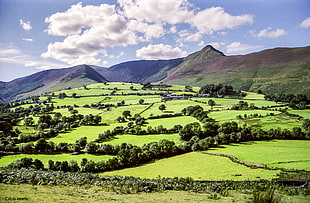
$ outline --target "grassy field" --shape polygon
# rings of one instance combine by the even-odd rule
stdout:
[[[1,167],[6,166],[13,162],[22,158],[29,157],[27,158],[37,159],[41,160],[45,167],[46,169],[48,166],[48,162],[49,160],[58,161],[68,161],[73,160],[77,161],[79,165],[82,159],[83,158],[87,158],[88,160],[92,160],[96,162],[103,160],[107,160],[114,156],[107,155],[99,156],[88,154],[71,155],[70,153],[64,153],[62,154],[22,154],[6,156],[1,157],[0,166]]]
[[[151,135],[153,134],[147,135],[134,135],[128,134],[122,135],[118,135],[113,139],[109,141],[105,142],[103,142],[104,144],[119,145],[123,143],[130,143],[139,146],[152,142],[157,142],[163,139],[174,141],[176,144],[180,144],[181,142],[180,137],[177,133],[175,134],[157,134]]]
[[[103,112],[102,110],[99,110],[91,108],[86,108],[81,107],[77,108],[73,108],[78,111],[78,114],[86,115],[90,114],[94,115],[99,114]],[[54,111],[55,113],[58,112],[62,114],[62,116],[69,116],[73,115],[67,110],[69,109],[55,109]]]
[[[227,196],[222,196],[217,194],[218,199],[212,199],[213,193],[198,193],[179,191],[169,191],[149,193],[127,194],[118,194],[114,192],[110,192],[100,187],[92,186],[53,186],[39,185],[41,186],[33,185],[12,185],[0,184],[0,190],[2,194],[0,197],[0,203],[15,202],[23,202],[27,203],[34,202],[64,202],[68,203],[85,202],[138,202],[144,202],[155,203],[162,202],[166,203],[173,202],[183,203],[200,202],[217,202],[221,203],[228,202],[237,202],[244,203],[252,201],[252,194],[244,192],[230,190]],[[287,196],[281,194],[281,202],[288,203],[306,203],[310,201],[308,196]]]
[[[245,101],[258,107],[277,106],[282,104],[264,100],[263,95],[247,92],[247,96],[242,99],[216,98],[200,98],[196,97],[186,100],[176,100],[161,102],[161,95],[124,95],[128,94],[147,93],[175,94],[180,95],[184,94],[185,87],[174,85],[168,88],[155,88],[142,90],[142,84],[126,83],[89,84],[86,89],[83,87],[55,92],[56,97],[51,98],[54,106],[73,105],[79,105],[75,109],[81,114],[85,115],[90,114],[102,116],[102,122],[109,125],[89,126],[80,126],[68,132],[60,133],[55,137],[47,140],[56,143],[73,143],[83,137],[87,137],[88,142],[96,140],[99,134],[107,130],[111,130],[118,126],[127,126],[128,120],[124,123],[118,123],[114,121],[125,111],[130,111],[132,116],[141,112],[146,121],[141,129],[145,129],[149,126],[156,127],[160,125],[168,129],[177,124],[184,126],[189,123],[198,122],[198,120],[190,116],[155,119],[147,119],[151,116],[180,113],[185,108],[189,106],[200,105],[206,110],[210,110],[211,106],[200,102],[207,102],[211,99],[215,101],[214,110],[207,115],[220,123],[232,121],[236,121],[241,126],[245,124],[266,130],[273,128],[288,128],[301,127],[302,121],[293,116],[290,116],[275,110],[227,110],[241,101]],[[218,157],[197,153],[190,153],[183,155],[169,158],[135,168],[127,169],[107,173],[114,175],[129,175],[147,177],[157,177],[158,175],[170,177],[178,176],[206,180],[220,180],[227,179],[240,180],[265,178],[270,180],[278,171],[267,171],[260,169],[252,169],[233,163],[225,157]],[[287,168],[294,168],[310,170],[309,162],[305,153],[310,154],[308,141],[277,141],[273,142],[261,142],[231,146],[225,146],[225,148],[210,150],[231,153],[242,160],[249,161]],[[128,134],[120,135],[104,143],[115,145],[126,143],[140,146],[144,144],[165,139],[174,141],[177,145],[181,143],[179,135],[175,134],[143,135],[132,135]],[[117,104],[122,101],[126,102],[124,106],[113,107],[106,109],[84,108],[83,105],[100,104]],[[25,134],[33,134],[37,131],[32,127],[23,127],[23,119],[15,127]],[[310,118],[310,110],[293,110],[289,109],[288,113],[297,114],[306,118]],[[11,159],[15,160],[27,155],[17,155],[1,158],[0,166],[13,161],[4,161]],[[58,111],[64,116],[71,116],[67,108],[54,109],[51,115]],[[63,154],[61,155],[52,155],[57,159],[70,161],[72,156]],[[59,93],[66,93],[70,98],[58,99]],[[117,95],[101,96],[89,96],[94,95],[109,94],[115,90]],[[31,155],[41,158],[46,162],[48,155]],[[101,157],[84,154],[95,161]],[[166,110],[162,111],[157,108],[162,104],[166,105]],[[88,96],[79,98],[71,98],[73,92],[80,96]],[[47,100],[47,96],[41,96],[39,100]],[[194,91],[198,92],[199,87],[193,87]],[[139,104],[140,99],[144,99],[144,104]],[[38,121],[39,116],[35,116],[33,120]],[[236,119],[240,114],[243,119]],[[259,117],[252,118],[255,113]],[[74,156],[78,160],[81,156]],[[37,104],[28,104],[24,107]],[[243,117],[246,113],[247,118]]]
[[[298,169],[310,170],[310,156],[309,158],[310,150],[310,141],[298,140],[273,140],[271,141],[267,141],[247,142],[243,144],[226,145],[221,148],[215,148],[211,150],[208,150],[208,152],[216,153],[229,154],[234,156],[241,160],[251,162],[265,164],[272,167],[281,167],[291,169],[295,168]]]
[[[211,112],[207,115],[210,117],[218,121],[224,121],[226,122],[232,120],[236,120],[236,117],[239,115],[241,115],[243,118],[245,114],[248,116],[256,114],[263,116],[267,116],[266,115],[271,113],[275,114],[279,114],[280,113],[276,111],[266,110],[230,110],[228,111],[217,111]]]
[[[189,153],[173,157],[159,160],[152,163],[137,167],[102,173],[102,175],[132,176],[146,178],[155,178],[159,176],[164,177],[191,177],[197,180],[248,180],[269,179],[276,178],[276,174],[280,171],[270,171],[262,169],[252,169],[248,167],[232,162],[226,157],[220,157],[209,155],[203,154],[200,152],[192,152]]]
[[[296,114],[301,116],[306,119],[310,119],[310,109],[306,109],[304,110],[289,110],[288,112],[292,114]]]
[[[55,143],[63,143],[61,142],[68,143],[75,143],[75,141],[83,137],[87,137],[87,140],[88,142],[93,141],[98,138],[98,134],[102,133],[107,130],[109,129],[112,130],[117,126],[122,126],[126,124],[124,123],[116,123],[106,126],[82,126],[74,129],[68,132],[63,133],[59,133],[56,137],[48,139],[50,140],[48,141],[52,141]]]
[[[198,120],[192,117],[188,116],[184,116],[180,117],[175,117],[167,118],[155,119],[151,119],[147,120],[147,123],[142,127],[145,129],[149,126],[155,127],[161,125],[166,128],[169,129],[173,127],[173,126],[178,124],[183,126],[189,123],[198,122],[199,122]]]

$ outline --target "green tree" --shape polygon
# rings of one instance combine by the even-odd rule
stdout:
[[[126,110],[127,111],[123,111],[122,115],[127,119],[129,118],[127,117],[131,117],[131,115],[130,111]]]
[[[166,110],[166,106],[163,104],[162,104],[157,108],[162,111]]]
[[[145,101],[143,100],[145,99],[140,99],[139,102],[140,105],[143,105]]]
[[[45,152],[48,147],[47,141],[43,138],[40,138],[37,142],[35,146],[35,148],[36,150],[41,152]]]
[[[33,117],[26,117],[24,120],[24,125],[27,126],[32,126],[34,124],[34,120]]]
[[[216,104],[214,100],[210,99],[208,101],[208,105],[211,106],[211,110],[213,110],[213,106],[215,106],[215,104]]]
[[[302,122],[302,126],[306,131],[310,132],[310,119],[304,119],[303,124]]]

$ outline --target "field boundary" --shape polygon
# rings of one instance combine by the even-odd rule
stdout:
[[[238,163],[244,165],[248,167],[253,167],[258,168],[269,169],[271,169],[266,166],[268,165],[256,163],[244,161],[240,160],[236,157],[232,155],[226,154],[216,153],[202,152],[200,152],[204,154],[211,155],[220,156],[229,158],[230,160],[236,163]]]

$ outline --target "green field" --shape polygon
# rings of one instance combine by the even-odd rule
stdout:
[[[159,176],[164,177],[191,177],[197,180],[248,180],[269,179],[276,178],[276,174],[280,171],[270,171],[262,169],[252,169],[248,167],[232,162],[226,157],[220,157],[209,155],[203,154],[200,152],[191,152],[186,154],[180,155],[173,157],[159,160],[152,163],[137,167],[102,173],[102,175],[132,176],[146,178],[155,178]]]
[[[102,143],[104,144],[119,145],[123,143],[130,143],[134,145],[141,146],[148,143],[153,142],[159,142],[159,141],[164,139],[174,141],[176,144],[180,144],[181,142],[180,137],[177,133],[175,134],[162,134],[138,135],[132,135],[128,134],[122,135],[118,135],[113,139],[109,141]]]
[[[48,162],[49,160],[58,161],[66,161],[75,160],[79,165],[83,158],[87,158],[88,160],[92,160],[96,162],[104,160],[104,161],[109,159],[114,156],[106,155],[100,156],[88,154],[71,155],[70,153],[64,153],[60,154],[22,154],[6,156],[1,157],[0,162],[0,167],[6,166],[13,162],[22,158],[29,157],[27,158],[37,159],[41,160],[45,167],[46,169],[48,166]]]
[[[147,123],[143,125],[143,127],[145,130],[147,126],[150,126],[155,127],[161,125],[166,128],[169,129],[173,127],[173,126],[178,124],[183,126],[189,123],[198,122],[197,119],[194,118],[189,116],[183,116],[179,117],[164,118],[158,119],[151,119],[147,120]]]
[[[98,134],[102,133],[108,129],[112,130],[117,126],[121,126],[126,124],[120,123],[113,123],[115,124],[111,124],[108,126],[82,126],[71,130],[71,131],[63,133],[59,133],[56,137],[48,139],[51,141],[55,143],[63,143],[61,142],[68,143],[75,143],[75,141],[83,137],[87,137],[87,140],[88,142],[93,141],[98,138]]]
[[[216,195],[217,199],[212,198],[214,193],[209,192],[205,193],[198,193],[183,191],[174,191],[170,190],[162,192],[130,194],[120,194],[95,186],[88,187],[75,185],[76,186],[62,186],[30,185],[25,184],[23,185],[16,185],[0,184],[0,190],[2,194],[0,197],[0,202],[23,202],[27,203],[34,202],[67,202],[71,203],[78,202],[88,202],[92,203],[103,202],[150,202],[148,203],[169,202],[187,203],[196,202],[217,202],[221,203],[234,202],[239,202],[243,203],[252,201],[253,196],[250,191],[237,191],[229,190],[228,195],[224,196],[218,194]],[[281,194],[281,202],[288,203],[309,203],[309,196],[289,196]]]
[[[292,114],[296,114],[300,116],[301,116],[306,119],[310,119],[310,109],[307,109],[303,110],[289,110],[288,112]]]
[[[212,108],[206,103],[211,99],[217,103],[207,115],[219,123],[235,121],[240,127],[245,124],[254,128],[261,128],[266,131],[272,128],[290,129],[302,126],[303,119],[283,113],[278,109],[284,104],[264,100],[264,95],[248,92],[246,97],[240,99],[220,98],[205,98],[195,97],[183,100],[172,100],[164,102],[159,94],[174,94],[178,95],[198,93],[200,87],[193,87],[194,92],[185,92],[185,86],[158,87],[142,90],[142,84],[126,83],[101,83],[73,89],[54,92],[51,103],[57,108],[48,113],[53,117],[54,113],[58,112],[70,118],[71,114],[66,107],[59,108],[59,106],[72,105],[81,115],[100,115],[102,119],[100,124],[95,126],[79,126],[69,131],[60,133],[55,137],[46,140],[56,143],[74,143],[82,137],[87,137],[87,142],[95,141],[99,134],[119,126],[127,127],[130,120],[128,117],[124,123],[119,123],[115,120],[122,115],[124,111],[130,111],[131,116],[138,114],[145,118],[145,122],[141,127],[144,131],[150,126],[154,128],[161,125],[170,130],[175,124],[184,126],[189,123],[199,122],[196,118],[189,116],[182,116],[166,118],[147,119],[151,116],[156,116],[180,113],[185,107],[199,105],[207,112]],[[198,180],[245,180],[272,179],[280,171],[271,171],[260,169],[252,169],[236,163],[231,162],[228,158],[209,155],[198,152],[192,152],[181,155],[160,160],[137,167],[103,173],[107,175],[122,175],[149,178],[155,178],[159,175],[163,177],[191,177]],[[240,144],[228,145],[223,148],[212,149],[207,152],[230,154],[244,161],[266,164],[271,167],[280,167],[290,169],[299,169],[310,170],[310,141],[281,140],[264,142],[252,142]],[[125,143],[140,146],[152,142],[157,142],[163,139],[174,141],[177,145],[182,143],[178,133],[168,134],[134,135],[130,134],[117,135],[109,141],[97,144],[105,144],[118,145]],[[73,159],[79,162],[84,157],[96,161],[107,159],[112,156],[97,156],[86,154],[75,156],[68,154],[45,155],[21,154],[19,155],[5,156],[0,159],[0,166],[5,166],[14,161],[23,157],[29,157],[42,160],[45,165],[49,159],[57,161],[69,161]],[[14,129],[18,128],[23,133],[27,135],[35,134],[38,130],[33,127],[25,127],[22,116]],[[262,109],[248,110],[230,110],[232,106],[238,104],[241,100]],[[310,117],[310,110],[293,110],[286,106],[282,108],[288,108],[288,113],[300,115],[305,119]],[[82,107],[90,104],[113,104],[113,107],[100,109]],[[34,119],[36,124],[43,111],[44,104],[40,104],[42,110],[35,116],[31,115]],[[57,98],[60,93],[66,93],[68,97],[61,99]],[[163,104],[167,107],[164,111],[159,110],[159,106]],[[21,107],[40,105],[34,103],[22,105]],[[42,101],[48,99],[48,94],[40,97]],[[77,94],[81,98],[72,98],[73,93]],[[143,104],[138,104],[141,99],[145,100]],[[136,94],[152,94],[140,96]],[[266,108],[274,105],[274,108]],[[123,101],[124,105],[119,104]],[[30,98],[29,102],[33,102]]]
[[[211,150],[208,150],[208,152],[217,153],[228,154],[232,155],[236,157],[240,160],[257,163],[265,164],[271,167],[281,167],[289,169],[299,169],[310,170],[310,141],[300,140],[273,140],[269,141],[264,141],[248,142],[241,144],[226,145],[221,148],[215,148]]]

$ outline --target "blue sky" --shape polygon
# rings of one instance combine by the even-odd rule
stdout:
[[[148,59],[166,59],[182,57],[201,49],[206,45],[210,44],[227,55],[245,54],[275,47],[301,47],[310,45],[310,0],[304,0],[165,0],[36,0],[0,0],[0,81],[7,81],[43,70],[68,67],[80,64],[85,64],[109,67],[115,64],[131,60]]]

